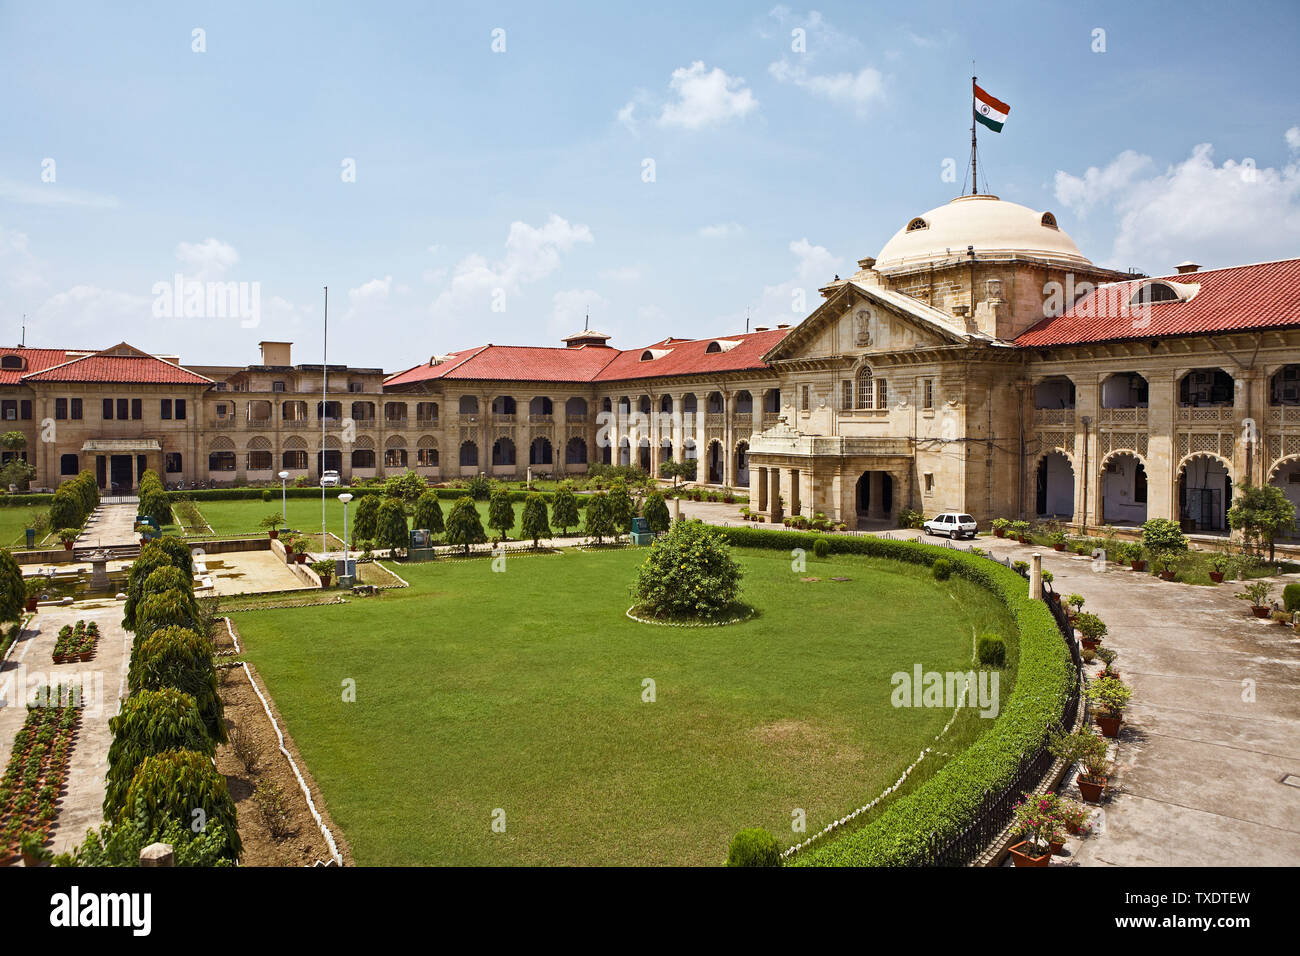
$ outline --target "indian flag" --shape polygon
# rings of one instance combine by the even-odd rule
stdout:
[[[995,131],[1000,132],[1010,111],[1009,105],[993,97],[976,84],[974,88],[975,104],[975,118],[984,125]]]

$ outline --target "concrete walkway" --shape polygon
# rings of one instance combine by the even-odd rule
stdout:
[[[60,798],[48,845],[54,854],[67,851],[83,842],[86,830],[103,824],[102,807],[110,741],[108,720],[117,713],[129,659],[130,636],[121,628],[122,608],[120,601],[98,601],[63,607],[42,607],[9,652],[0,669],[0,768],[8,763],[15,735],[26,719],[26,697],[40,684],[82,685],[84,708],[78,734],[72,747],[68,775],[68,792]],[[74,624],[78,619],[97,622],[101,634],[93,660],[83,663],[53,664],[52,657],[58,631],[65,624]]]
[[[1063,595],[1077,591],[1109,626],[1105,644],[1119,652],[1114,665],[1134,693],[1117,746],[1116,790],[1106,804],[1097,830],[1079,845],[1072,862],[1081,865],[1234,866],[1251,865],[1300,866],[1300,741],[1300,638],[1289,628],[1251,617],[1246,603],[1233,597],[1242,587],[1234,582],[1210,587],[1167,582],[1111,564],[1101,571],[1090,559],[990,538],[979,538],[974,544],[1001,557],[1026,560],[1037,551],[1054,576],[1053,588]],[[1277,579],[1273,597],[1280,598],[1282,585],[1300,576]]]
[[[75,547],[80,548],[86,547],[107,548],[127,546],[137,544],[139,539],[134,530],[138,504],[102,504],[92,512],[82,533],[75,542]]]

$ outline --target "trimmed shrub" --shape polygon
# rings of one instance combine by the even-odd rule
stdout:
[[[952,575],[952,562],[945,558],[938,558],[933,563],[931,567],[933,577],[937,580],[946,580]]]
[[[474,500],[487,500],[491,495],[493,488],[493,483],[487,476],[480,474],[468,479],[464,491]]]
[[[1004,639],[998,635],[986,634],[979,637],[977,644],[977,656],[981,665],[1000,668],[1006,665],[1006,647]]]
[[[236,808],[226,786],[225,778],[217,771],[210,757],[194,751],[172,750],[143,758],[127,790],[119,820],[132,820],[143,814],[145,829],[164,829],[172,821],[191,828],[200,818],[204,830],[218,824],[226,837],[221,855],[232,860],[238,859],[243,847],[238,833]],[[195,811],[201,811],[201,818],[196,816]]]
[[[108,758],[110,766],[106,776],[106,793],[103,808],[105,818],[112,821],[124,806],[126,792],[138,766],[145,757],[169,750],[190,750],[212,757],[216,747],[208,733],[193,697],[174,688],[166,687],[155,690],[143,690],[125,699],[119,714],[109,719],[109,727],[112,737]]]
[[[616,531],[611,512],[608,494],[604,492],[600,492],[590,498],[586,509],[583,533],[587,536],[595,539],[596,544],[602,544],[605,537],[612,537],[616,535]]]
[[[742,569],[731,553],[731,548],[726,539],[714,529],[698,521],[677,521],[667,534],[655,540],[639,573],[633,591],[640,612],[659,618],[692,617],[707,620],[732,607],[739,601]]]
[[[514,510],[508,493],[501,488],[492,493],[489,503],[487,524],[489,528],[497,532],[502,540],[508,540],[515,523]]]
[[[357,503],[352,531],[353,537],[358,540],[372,540],[376,538],[381,499],[375,495],[366,495],[361,497]]]
[[[750,828],[739,831],[732,839],[727,856],[726,867],[778,867],[782,865],[780,848],[774,836],[764,828]]]
[[[413,529],[426,529],[436,535],[442,534],[445,526],[442,509],[437,494],[426,490],[416,501],[413,513]]]
[[[409,469],[403,474],[387,478],[384,485],[384,493],[386,497],[399,500],[406,505],[411,505],[421,497],[428,489],[428,483],[421,475]]]
[[[816,541],[813,548],[814,553],[817,558],[826,558],[830,552],[830,542],[823,538]]]
[[[389,548],[394,556],[408,548],[410,543],[406,515],[399,499],[389,498],[381,504],[378,511],[375,537],[380,547]]]
[[[552,498],[551,504],[552,510],[550,523],[555,528],[560,529],[561,534],[567,534],[569,527],[577,527],[580,523],[576,498],[568,482],[560,485]]]
[[[137,639],[132,649],[133,658],[140,645],[140,639],[147,637],[156,631],[170,627],[177,627],[201,630],[201,613],[192,594],[179,588],[171,588],[163,591],[147,591],[135,609],[135,628]]]
[[[487,538],[477,509],[472,498],[468,496],[462,496],[452,508],[446,520],[445,537],[449,544],[463,546],[465,555],[469,555],[471,545],[486,542]]]
[[[138,641],[128,673],[128,687],[132,695],[146,690],[172,688],[192,697],[209,736],[219,744],[227,741],[223,718],[223,705],[219,696],[216,671],[213,661],[214,648],[211,641],[192,629],[180,627],[166,627]]]
[[[662,493],[655,491],[648,496],[643,507],[643,516],[652,532],[665,532],[669,529],[671,522],[671,516]]]
[[[609,518],[613,526],[613,534],[623,534],[630,532],[632,519],[635,515],[635,508],[625,480],[621,478],[617,478],[611,483],[608,495]]]
[[[1284,587],[1282,595],[1285,609],[1290,612],[1300,611],[1300,583],[1289,583]]]
[[[188,576],[192,578],[193,572],[193,558],[189,546],[182,538],[175,535],[162,535],[146,546],[156,548],[169,556],[172,565],[180,569]]]
[[[534,548],[538,547],[540,538],[549,538],[552,533],[548,520],[545,500],[538,494],[531,494],[525,502],[521,518],[521,530],[523,539],[532,539]]]

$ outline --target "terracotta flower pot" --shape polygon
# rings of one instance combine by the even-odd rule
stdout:
[[[26,611],[31,612],[36,612],[39,599],[39,596],[35,596],[27,599],[25,606]]]
[[[1212,571],[1208,574],[1213,583],[1222,583],[1224,576],[1224,572],[1218,572]]]
[[[1160,578],[1165,581],[1174,581],[1176,578],[1177,572],[1173,571],[1161,571],[1159,574]]]
[[[1269,617],[1271,613],[1271,608],[1267,606],[1252,606],[1251,610],[1254,616],[1261,619]]]
[[[270,539],[274,540],[278,538],[278,530],[274,529],[270,529],[268,532]]]
[[[65,550],[69,551],[73,550],[74,542],[63,542]],[[144,540],[142,537],[142,544]]]
[[[1143,560],[1144,561],[1135,561],[1131,562],[1131,569],[1134,571],[1144,572],[1147,567],[1147,562]]]
[[[1092,650],[1096,650],[1100,643],[1100,640],[1085,637],[1081,637],[1081,644],[1084,649]]]
[[[1107,783],[1107,778],[1090,778],[1080,774],[1077,782],[1083,801],[1090,803],[1100,803],[1104,794]]]
[[[1117,738],[1123,721],[1121,715],[1110,715],[1108,716],[1098,715],[1096,719],[1103,735],[1109,738]]]
[[[1045,867],[1050,864],[1051,852],[1038,856],[1030,855],[1031,851],[1025,849],[1028,845],[1027,840],[1010,847],[1010,853],[1016,867]]]
[[[1064,841],[1050,841],[1049,844],[1051,855],[1062,855],[1064,850]]]
[[[1000,538],[1005,538],[1005,529],[994,529],[994,533],[995,537]]]
[[[1055,551],[1059,552],[1063,552],[1066,547],[1064,544],[1057,544],[1053,546]]]

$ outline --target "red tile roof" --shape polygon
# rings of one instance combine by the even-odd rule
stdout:
[[[761,357],[788,333],[788,328],[695,340],[668,338],[643,348],[623,351],[611,348],[592,346],[573,348],[506,346],[489,345],[454,353],[436,365],[423,364],[395,374],[384,381],[386,387],[437,379],[476,380],[516,380],[546,382],[605,382],[667,376],[714,373],[766,368]],[[706,352],[712,341],[739,342],[727,351]],[[661,357],[644,361],[640,358],[648,350],[665,351]]]
[[[67,361],[67,351],[62,349],[46,349],[15,347],[13,348],[0,348],[0,365],[3,365],[2,357],[14,355],[19,356],[24,360],[24,367],[20,369],[0,368],[0,385],[16,385],[24,375],[34,371],[39,371]]]
[[[1039,322],[1014,340],[1018,347],[1038,347],[1221,332],[1244,331],[1300,325],[1300,258],[1209,271],[1135,280],[1099,286],[1062,315]],[[1128,305],[1137,288],[1153,281],[1166,281],[1176,286],[1198,286],[1195,294],[1181,301],[1158,302],[1142,308]]]
[[[22,382],[58,382],[193,385],[213,384],[211,379],[126,346],[117,346],[112,349],[57,364],[23,375]]]

